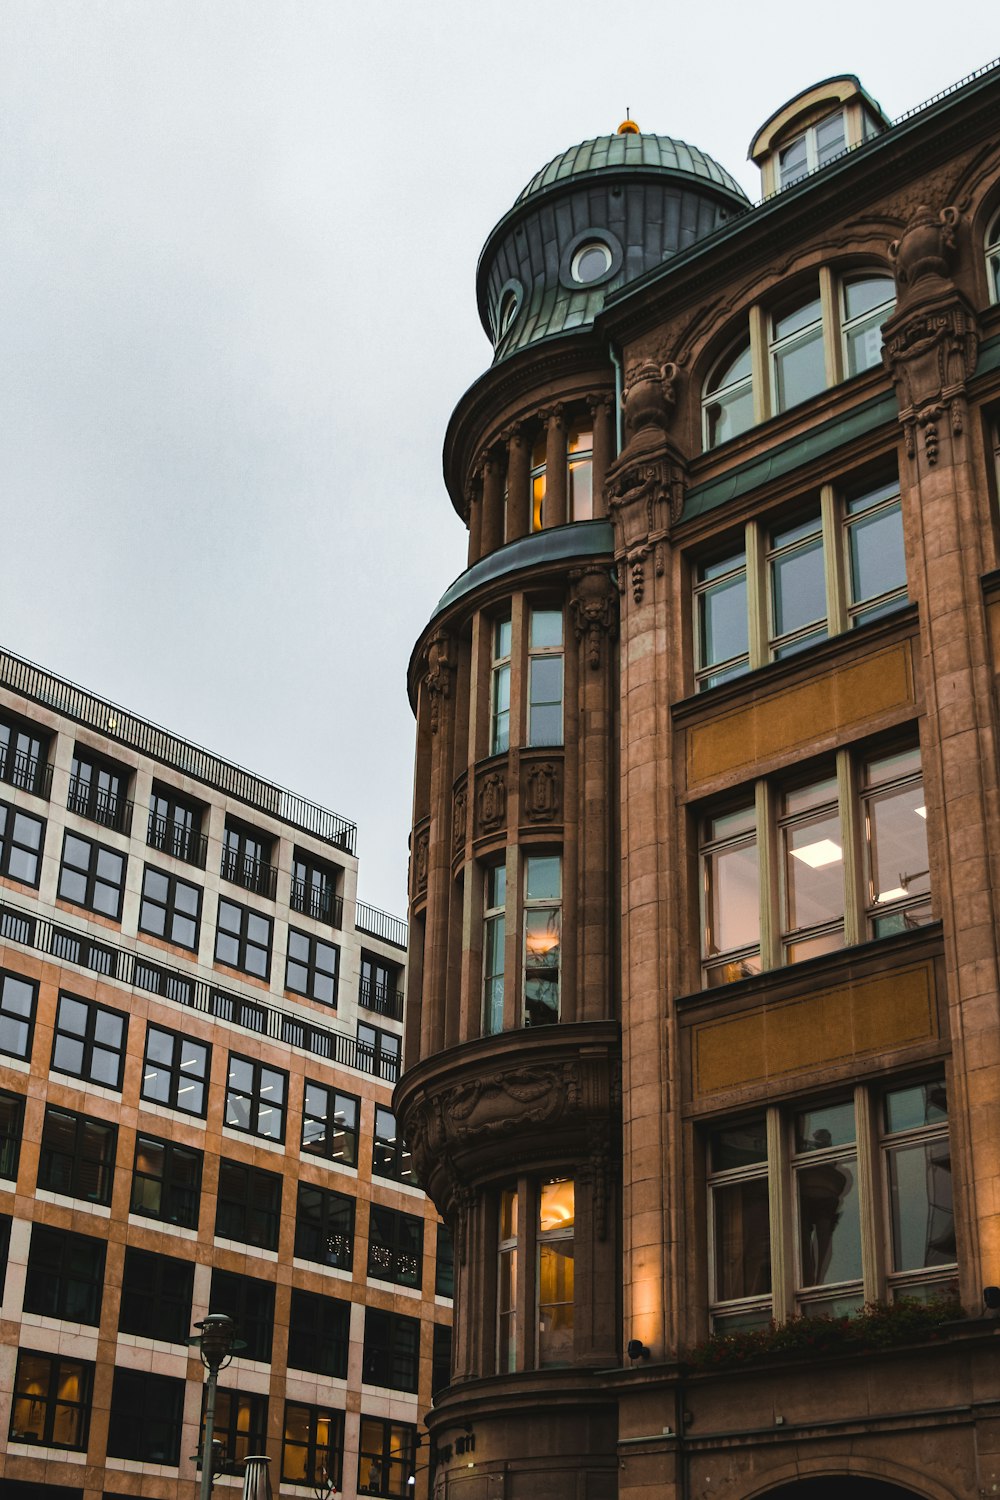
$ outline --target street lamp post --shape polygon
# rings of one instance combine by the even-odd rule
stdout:
[[[215,1404],[219,1370],[229,1363],[233,1355],[235,1343],[235,1326],[231,1318],[224,1314],[209,1314],[206,1318],[194,1325],[201,1333],[192,1343],[197,1343],[201,1359],[207,1371],[205,1425],[201,1456],[202,1469],[200,1494],[201,1500],[209,1500],[213,1481],[213,1451]]]

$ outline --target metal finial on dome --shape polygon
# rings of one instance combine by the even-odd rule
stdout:
[[[617,134],[622,135],[641,133],[638,125],[630,119],[630,109],[626,109],[626,119],[618,127]]]

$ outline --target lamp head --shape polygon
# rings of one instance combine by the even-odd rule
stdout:
[[[208,1370],[217,1372],[232,1356],[235,1343],[235,1325],[229,1315],[218,1313],[209,1315],[194,1326],[200,1331],[199,1350],[202,1361]]]

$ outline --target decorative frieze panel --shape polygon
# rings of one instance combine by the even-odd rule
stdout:
[[[488,773],[479,780],[477,787],[477,810],[476,830],[477,834],[486,834],[497,831],[505,822],[507,797],[506,780],[504,773],[497,769]]]
[[[524,821],[534,824],[553,823],[559,819],[562,766],[552,760],[526,765],[522,795],[522,816]]]

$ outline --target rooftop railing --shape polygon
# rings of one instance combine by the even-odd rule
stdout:
[[[356,824],[186,740],[11,653],[0,648],[0,683],[15,691],[183,773],[216,788],[253,807],[353,855],[356,848]]]
[[[406,921],[360,901],[356,905],[355,927],[358,932],[364,933],[382,940],[405,951],[407,947],[408,929]]]

